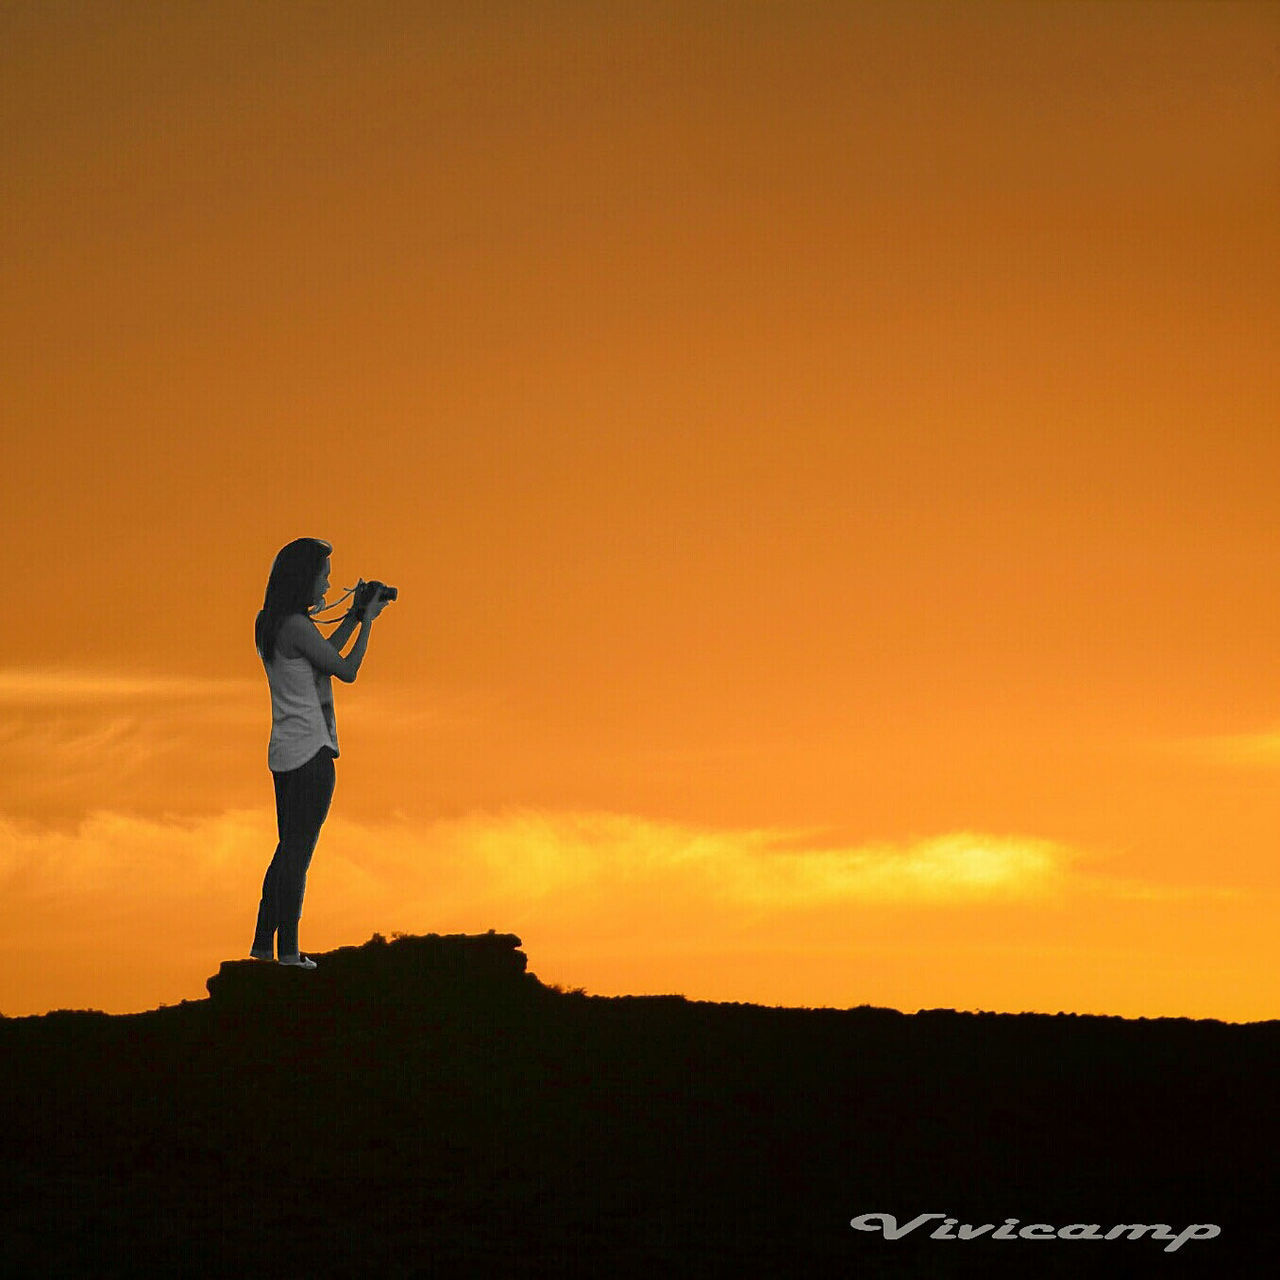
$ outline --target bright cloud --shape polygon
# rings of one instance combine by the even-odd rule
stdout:
[[[399,817],[379,823],[355,823],[334,812],[324,828],[309,878],[303,932],[305,942],[321,948],[362,940],[374,932],[476,932],[493,926],[537,939],[538,958],[554,959],[559,972],[592,972],[592,955],[637,957],[736,951],[761,963],[767,954],[821,955],[812,925],[821,917],[828,947],[856,919],[863,929],[883,908],[923,910],[941,924],[955,907],[1052,907],[1085,896],[1105,895],[1118,903],[1169,892],[1158,887],[1105,879],[1079,870],[1080,853],[1046,839],[959,832],[895,844],[826,849],[810,833],[703,829],[620,814],[518,810],[418,823]],[[99,809],[62,831],[15,818],[0,818],[0,953],[23,961],[0,966],[0,1010],[11,1013],[58,1006],[124,1008],[109,992],[147,990],[196,996],[219,963],[247,951],[263,873],[276,843],[274,812],[256,807],[200,819],[150,818]],[[70,967],[48,992],[59,954],[98,955],[95,965]]]
[[[948,905],[1033,899],[1100,882],[1072,876],[1072,852],[1047,840],[954,833],[899,846],[797,850],[793,833],[702,830],[617,814],[516,812],[418,824],[402,821],[364,825],[331,815],[316,853],[318,900],[332,901],[335,911],[357,907],[385,923],[389,915],[417,928],[439,911],[526,915],[532,904],[555,902],[558,911],[597,917],[643,898],[657,907],[695,906],[709,919],[743,909],[781,914],[805,907],[866,904]],[[210,819],[160,821],[103,810],[87,815],[72,832],[0,819],[0,876],[13,930],[20,904],[62,906],[90,920],[98,900],[109,900],[116,910],[239,910],[252,897],[275,844],[274,813],[259,809],[229,811]]]
[[[1069,851],[1048,841],[964,833],[948,834],[901,846],[877,845],[838,850],[797,848],[798,833],[702,830],[619,815],[516,813],[482,821],[472,836],[496,886],[511,892],[541,895],[587,889],[617,893],[644,883],[677,884],[698,890],[708,903],[782,909],[843,901],[933,903],[1039,896],[1061,885]]]
[[[552,813],[519,810],[417,824],[401,819],[365,824],[330,815],[315,858],[336,898],[388,905],[442,900],[499,906],[565,898],[596,910],[638,892],[700,902],[708,912],[739,907],[784,912],[804,907],[846,904],[906,904],[932,907],[1039,899],[1072,891],[1108,892],[1130,898],[1159,888],[1078,872],[1079,852],[1045,839],[958,832],[898,844],[874,844],[843,849],[805,848],[798,833],[762,830],[717,831],[611,813]],[[260,877],[277,839],[272,811],[246,808],[203,819],[150,819],[103,810],[89,814],[70,832],[0,818],[0,873],[6,890],[44,899],[79,899],[88,911],[95,894],[154,904],[157,897],[199,898],[212,906],[218,895],[242,896],[239,882]]]

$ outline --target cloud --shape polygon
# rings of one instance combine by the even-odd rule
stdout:
[[[131,675],[66,668],[11,668],[0,671],[0,709],[96,713],[124,704],[131,708],[163,710],[165,704],[201,702],[209,705],[200,708],[199,717],[210,724],[247,725],[264,732],[270,727],[270,700],[265,678],[214,678],[149,674]],[[397,686],[384,681],[373,687],[360,687],[359,695],[344,699],[339,709],[340,722],[376,725],[396,731],[458,730],[482,724],[494,713],[495,697],[482,691],[429,690],[414,686]]]
[[[945,919],[953,942],[990,946],[989,934],[956,908],[982,906],[1014,912],[1005,919],[1031,929],[1029,911],[1100,895],[1115,900],[1201,897],[1214,891],[1116,881],[1082,871],[1083,853],[1043,838],[958,831],[894,844],[821,847],[820,833],[702,828],[618,813],[511,810],[421,822],[397,815],[380,822],[353,822],[334,812],[326,824],[308,877],[303,943],[324,948],[392,932],[512,930],[533,941],[537,962],[582,981],[689,986],[717,955],[755,969],[763,991],[806,963],[819,990],[823,954],[839,967],[878,926],[896,939],[907,910],[918,913],[913,937],[932,938]],[[0,969],[0,1008],[9,1014],[59,1007],[140,1008],[167,998],[195,996],[223,959],[243,957],[251,937],[262,877],[276,844],[275,813],[259,806],[199,818],[149,817],[100,808],[63,830],[14,816],[0,817],[0,948],[12,961]],[[618,963],[632,965],[630,979],[615,976]]]
[[[1214,735],[1176,740],[1173,745],[1175,750],[1192,755],[1206,762],[1222,766],[1265,768],[1280,768],[1280,729],[1252,733],[1229,735]]]
[[[160,810],[208,813],[213,805],[251,803],[272,792],[264,771],[272,716],[266,678],[226,679],[149,674],[133,675],[77,669],[10,668],[0,671],[0,813],[18,811],[66,826],[88,812],[112,809],[153,814]],[[392,761],[408,760],[443,743],[472,742],[495,713],[493,700],[483,692],[380,685],[337,690],[339,742],[370,742]]]
[[[1049,841],[958,832],[899,845],[872,845],[832,850],[797,847],[804,833],[761,830],[727,831],[691,828],[615,814],[546,814],[518,812],[488,820],[474,832],[474,842],[496,885],[510,892],[539,895],[569,891],[624,892],[645,884],[676,884],[705,898],[708,903],[784,910],[813,904],[906,902],[935,904],[1041,896],[1060,887],[1069,852]]]
[[[355,822],[333,813],[326,823],[316,858],[334,898],[396,912],[413,903],[523,910],[533,903],[554,901],[579,912],[608,911],[629,901],[695,905],[709,917],[742,909],[782,914],[814,906],[909,905],[940,909],[955,905],[1042,900],[1074,889],[1133,897],[1155,887],[1082,875],[1074,869],[1081,854],[1051,840],[970,832],[950,833],[898,844],[874,844],[840,849],[804,847],[802,834],[766,830],[722,831],[609,813],[517,810],[418,823],[400,817],[378,823]],[[260,878],[276,841],[274,812],[261,808],[230,810],[214,817],[158,819],[102,810],[88,814],[70,831],[0,818],[0,885],[46,900],[78,900],[88,909],[95,894],[148,905],[244,896],[244,885]]]
[[[87,672],[82,670],[40,668],[12,668],[0,671],[0,706],[24,708],[81,707],[104,704],[237,698],[258,690],[257,684],[246,679],[214,679],[188,676],[126,675]]]
[[[0,716],[0,807],[48,817],[54,813],[82,815],[87,808],[131,807],[150,795],[175,795],[172,779],[161,781],[161,767],[170,773],[194,777],[190,764],[179,759],[183,733],[192,738],[201,731],[200,717],[179,714],[172,705],[127,706],[117,702],[89,705],[67,703],[36,707],[29,704],[7,707]],[[201,758],[193,749],[190,760]]]
[[[106,897],[116,907],[136,902],[150,910],[172,906],[176,901],[207,895],[228,869],[240,863],[273,836],[266,813],[233,811],[205,820],[155,820],[104,810],[89,814],[70,832],[10,818],[0,818],[0,886],[14,904],[21,898],[32,904],[70,906],[89,918]]]

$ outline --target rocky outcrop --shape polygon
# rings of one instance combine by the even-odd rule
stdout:
[[[341,1004],[368,1006],[409,1004],[458,989],[517,990],[540,985],[527,971],[527,959],[518,936],[491,931],[477,935],[395,935],[390,941],[375,933],[366,944],[311,954],[317,969],[307,970],[250,959],[225,961],[206,984],[213,1008],[224,1010],[285,1003],[294,1005]]]

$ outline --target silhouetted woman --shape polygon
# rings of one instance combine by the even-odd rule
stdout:
[[[336,778],[334,762],[339,753],[330,677],[353,683],[365,654],[372,622],[385,606],[385,600],[370,601],[357,617],[353,608],[327,639],[310,618],[310,611],[322,607],[329,580],[331,544],[319,539],[300,538],[283,547],[275,558],[255,628],[255,644],[266,671],[272,701],[272,726],[267,758],[274,782],[279,843],[265,875],[251,957],[269,961],[277,954],[279,963],[314,970],[315,962],[299,952],[298,930],[307,870],[333,795]],[[349,655],[343,657],[340,650],[358,624],[361,630]]]

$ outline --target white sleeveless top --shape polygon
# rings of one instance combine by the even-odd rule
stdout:
[[[325,746],[331,747],[335,757],[339,754],[332,694],[332,677],[316,670],[305,656],[284,659],[277,653],[265,666],[269,684],[272,704],[272,726],[268,752],[269,769],[274,772],[285,772],[303,765]]]

